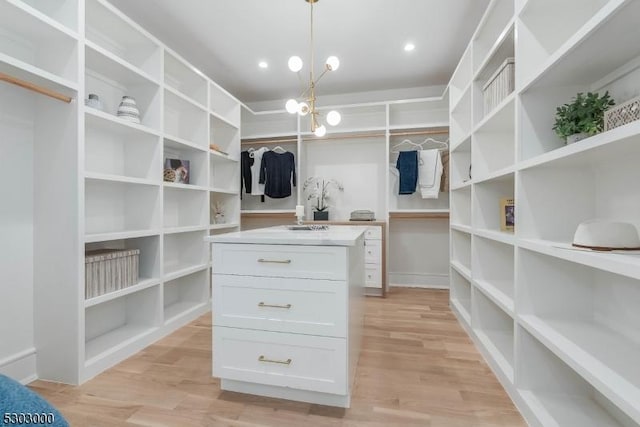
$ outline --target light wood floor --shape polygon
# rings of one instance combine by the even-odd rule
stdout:
[[[352,406],[347,410],[220,391],[218,379],[211,378],[211,315],[206,315],[79,387],[36,381],[29,386],[61,410],[73,427],[158,426],[188,427],[193,426],[362,426],[377,427],[400,426],[454,426],[459,427],[482,426],[525,426],[523,420],[448,308],[448,291],[394,289],[386,299],[368,298],[366,304],[365,332]]]

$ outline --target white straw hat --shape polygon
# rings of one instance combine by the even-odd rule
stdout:
[[[631,223],[606,220],[589,220],[583,222],[578,226],[573,238],[573,246],[598,250],[640,250],[640,239],[637,228]]]

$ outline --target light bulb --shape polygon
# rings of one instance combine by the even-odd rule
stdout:
[[[404,46],[404,50],[408,52],[413,51],[415,49],[415,45],[412,43],[408,43]]]
[[[297,111],[300,116],[306,116],[309,112],[309,107],[307,103],[303,102],[302,102],[298,104],[298,109]]]
[[[327,123],[332,126],[334,126],[338,125],[341,121],[341,116],[339,112],[334,110],[332,110],[327,114],[326,119]]]
[[[291,71],[296,72],[300,71],[303,67],[303,63],[302,59],[298,56],[293,56],[289,58],[288,62],[288,66]]]
[[[290,99],[286,102],[285,107],[287,112],[291,114],[294,114],[298,112],[298,107],[299,109],[298,102],[294,99]]]
[[[331,56],[327,58],[326,62],[326,66],[329,71],[334,71],[338,69],[340,64],[340,63],[339,59],[335,56]]]
[[[327,130],[325,126],[324,125],[320,125],[322,126],[317,127],[315,131],[314,132],[315,136],[320,137],[322,137],[326,135]]]

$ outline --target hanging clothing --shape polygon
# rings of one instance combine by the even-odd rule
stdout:
[[[264,194],[272,198],[283,198],[291,196],[292,186],[296,186],[295,158],[292,152],[278,153],[269,150],[262,155],[261,160],[259,183],[264,185]]]
[[[254,163],[254,159],[250,157],[249,152],[247,151],[241,151],[241,178],[240,195],[242,199],[242,189],[244,188],[247,194],[251,194],[252,186],[252,176],[251,167]]]
[[[260,179],[260,171],[262,159],[264,153],[269,152],[269,148],[263,147],[253,151],[253,158],[254,162],[251,168],[252,181],[251,190],[251,195],[265,195],[264,189],[266,188]]]
[[[449,192],[449,151],[444,151],[440,153],[443,167],[443,171],[440,189],[441,192]]]
[[[400,177],[399,190],[399,195],[406,195],[413,194],[416,190],[418,178],[418,155],[417,151],[400,151],[398,154],[398,158],[396,164],[396,168],[398,169]]]
[[[429,150],[419,150],[419,160],[418,183],[420,190],[422,199],[434,199],[439,197],[440,188],[443,168],[439,149],[433,149]]]

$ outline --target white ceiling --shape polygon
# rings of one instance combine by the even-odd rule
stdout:
[[[328,55],[337,55],[341,61],[340,69],[324,77],[320,87],[323,95],[441,85],[447,83],[489,0],[321,0],[314,6],[316,71]],[[309,4],[302,0],[112,0],[113,4],[242,101],[251,102],[289,98],[299,95],[300,84],[294,74],[287,69],[287,60],[292,55],[300,55],[306,63],[303,72],[308,73],[309,42]],[[408,41],[417,45],[413,52],[407,53],[402,49]],[[260,60],[268,61],[268,69],[257,68]]]

